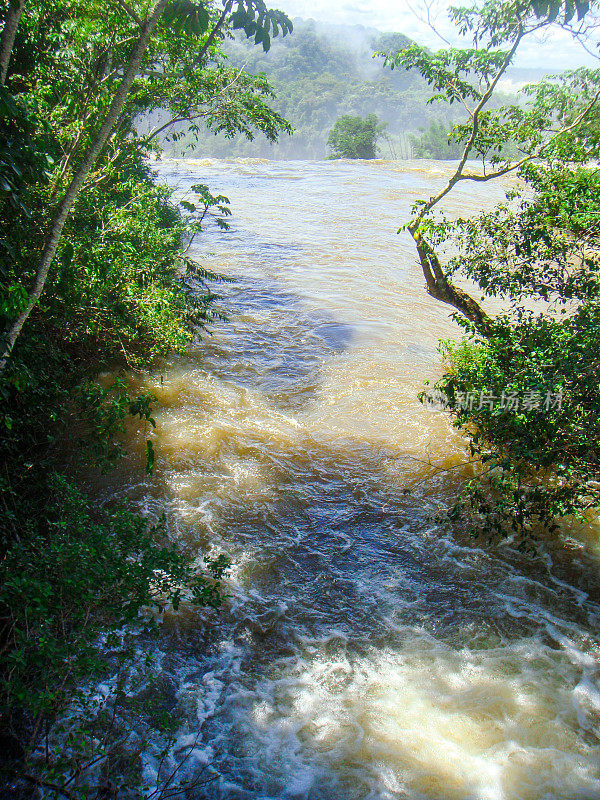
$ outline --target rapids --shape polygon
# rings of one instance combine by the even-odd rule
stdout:
[[[226,607],[219,613],[186,609],[167,617],[157,656],[156,677],[178,721],[176,756],[183,775],[203,780],[188,796],[201,800],[598,800],[600,796],[600,598],[597,549],[592,534],[569,529],[539,557],[524,555],[508,544],[494,548],[462,538],[431,520],[451,498],[466,468],[463,444],[443,412],[425,409],[416,399],[423,381],[440,375],[437,339],[460,334],[447,309],[427,296],[408,236],[397,233],[413,202],[439,186],[447,166],[432,162],[163,161],[157,165],[161,177],[182,196],[199,181],[232,199],[233,218],[229,233],[209,225],[192,252],[202,265],[237,279],[219,288],[230,320],[142,383],[158,397],[154,476],[139,483],[139,470],[131,470],[118,486],[104,487],[105,500],[127,497],[152,517],[167,508],[172,534],[194,551],[231,557]],[[502,198],[502,187],[464,185],[447,204],[448,213],[468,213]],[[144,770],[150,784],[158,764],[147,753]]]

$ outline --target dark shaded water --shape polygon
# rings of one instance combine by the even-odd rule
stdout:
[[[462,444],[443,413],[424,410],[416,399],[423,380],[439,375],[438,338],[459,333],[441,306],[428,298],[407,237],[395,235],[413,201],[431,192],[446,167],[428,162],[296,163],[191,161],[162,163],[161,176],[182,193],[199,179],[232,198],[234,214],[230,233],[210,228],[194,254],[204,265],[239,279],[223,289],[232,321],[146,383],[160,399],[156,436],[157,468],[153,479],[138,485],[133,477],[110,496],[129,496],[151,515],[167,506],[175,535],[192,547],[230,555],[234,564],[227,584],[231,596],[215,627],[210,616],[185,610],[169,619],[156,670],[179,720],[177,761],[186,758],[180,774],[212,779],[194,797],[265,800],[539,800],[600,798],[599,597],[591,542],[569,530],[545,558],[530,560],[507,547],[487,550],[459,540],[429,521],[457,488],[452,469],[463,459]],[[472,185],[456,195],[449,212],[474,210],[495,197]],[[150,783],[158,764],[148,753],[144,775]]]

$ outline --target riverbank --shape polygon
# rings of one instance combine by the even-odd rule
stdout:
[[[585,532],[568,526],[534,558],[508,542],[498,548],[469,540],[460,529],[438,524],[433,517],[450,503],[466,475],[464,444],[442,411],[424,408],[417,396],[424,380],[441,374],[436,341],[457,331],[447,312],[425,294],[409,241],[394,233],[415,197],[428,193],[444,177],[443,165],[422,163],[276,163],[236,160],[160,162],[155,165],[178,201],[200,180],[232,200],[231,229],[209,224],[190,254],[204,267],[236,278],[218,289],[230,321],[214,323],[213,332],[148,373],[130,375],[124,388],[132,398],[152,396],[151,419],[126,431],[118,471],[104,475],[80,470],[94,504],[112,516],[115,503],[126,502],[131,513],[118,534],[131,543],[144,541],[138,519],[154,526],[164,512],[167,524],[149,543],[175,543],[189,565],[226,555],[232,565],[222,579],[227,598],[219,612],[185,603],[159,617],[160,635],[143,633],[135,603],[127,642],[122,629],[103,653],[97,679],[82,681],[94,706],[84,716],[72,705],[48,741],[75,764],[77,740],[90,750],[107,736],[107,755],[66,787],[71,792],[88,782],[139,780],[157,798],[174,775],[204,800],[246,798],[386,800],[404,796],[441,800],[475,798],[595,797],[600,791],[597,700],[600,594],[597,544]],[[103,603],[131,595],[131,584],[114,584],[111,546],[116,533],[102,529],[107,551],[72,552],[82,576],[99,576]],[[86,542],[103,514],[74,499],[77,522],[61,513],[50,519],[47,540],[67,525],[75,541]],[[456,197],[453,214],[495,201],[487,191],[474,198],[472,189]],[[145,586],[155,586],[149,572],[164,564],[146,560]],[[146,474],[147,440],[152,441],[153,469]],[[79,571],[53,571],[67,582]]]
[[[509,542],[495,548],[431,519],[453,499],[465,470],[464,446],[443,412],[425,409],[416,398],[423,378],[439,375],[436,340],[456,331],[445,310],[426,296],[409,242],[394,233],[413,198],[430,193],[440,178],[440,165],[273,163],[240,161],[167,162],[160,167],[164,179],[180,193],[200,174],[231,199],[235,211],[230,232],[209,229],[193,255],[211,269],[228,271],[237,281],[222,288],[231,322],[147,379],[143,390],[157,394],[155,475],[102,488],[105,500],[125,497],[150,515],[166,508],[176,536],[192,549],[208,547],[210,555],[227,554],[233,565],[226,579],[228,599],[215,630],[192,610],[169,619],[159,648],[162,682],[170,687],[177,724],[173,765],[186,758],[181,771],[189,779],[200,773],[208,782],[199,797],[356,798],[485,798],[594,797],[598,792],[597,698],[599,585],[597,544],[583,530],[568,526],[535,557],[521,552]],[[474,197],[472,187],[455,201],[454,214],[494,201],[487,191]],[[149,748],[146,764],[151,776],[158,763]]]

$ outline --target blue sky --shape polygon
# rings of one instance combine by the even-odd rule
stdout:
[[[419,16],[423,14],[423,0],[271,0],[272,7],[279,8],[291,15],[338,23],[360,24],[386,31],[394,30],[403,32],[420,43],[433,47],[444,47],[443,43]],[[527,67],[540,67],[555,70],[566,69],[581,65],[600,66],[600,61],[590,56],[563,31],[555,31],[543,41],[530,41],[522,47],[516,66]],[[446,15],[447,0],[435,0],[434,15],[437,27],[447,38],[454,39],[453,30]]]

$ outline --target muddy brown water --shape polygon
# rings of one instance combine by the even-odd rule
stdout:
[[[231,321],[215,324],[212,335],[141,382],[159,398],[155,438],[156,472],[147,480],[133,467],[120,484],[103,489],[104,499],[127,498],[152,517],[167,509],[173,536],[197,553],[225,553],[232,559],[226,607],[218,616],[187,609],[169,617],[157,653],[157,669],[178,720],[176,760],[186,758],[180,774],[211,778],[193,797],[264,800],[600,800],[599,592],[596,532],[569,529],[536,559],[519,553],[508,544],[497,549],[468,541],[431,522],[436,511],[450,501],[465,470],[463,444],[443,412],[424,409],[416,398],[423,381],[441,374],[437,339],[461,335],[446,308],[427,297],[409,238],[396,232],[413,203],[438,187],[449,167],[440,162],[301,162],[166,160],[158,165],[160,176],[182,196],[199,181],[230,197],[234,214],[229,233],[209,224],[192,253],[204,266],[237,279],[220,288]],[[465,186],[445,206],[451,214],[471,212],[502,198],[502,187]],[[150,752],[145,757],[145,778],[151,784],[158,764]]]

